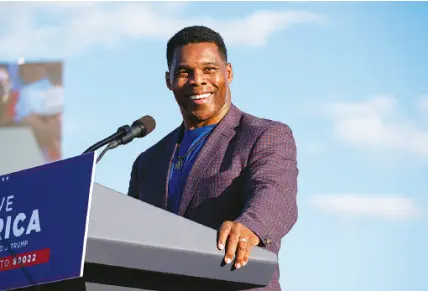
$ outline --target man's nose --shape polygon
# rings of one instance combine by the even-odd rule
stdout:
[[[195,70],[190,74],[189,79],[189,83],[194,86],[197,86],[206,85],[207,83],[205,74],[199,70]]]

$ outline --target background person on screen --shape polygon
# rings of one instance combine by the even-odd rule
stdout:
[[[165,75],[166,86],[172,91],[183,118],[183,123],[153,146],[141,154],[134,162],[131,173],[128,195],[180,215],[209,227],[219,230],[218,247],[225,250],[224,261],[239,269],[248,263],[251,250],[254,246],[260,246],[276,253],[280,251],[281,239],[290,231],[297,219],[297,205],[296,200],[298,171],[296,157],[296,146],[291,129],[283,123],[256,117],[242,111],[231,102],[230,84],[233,79],[232,65],[228,62],[226,48],[221,36],[207,27],[195,26],[185,28],[173,36],[167,44],[167,61],[169,71]],[[280,290],[279,279],[279,270],[276,270],[269,285],[263,290]]]
[[[58,77],[52,72],[52,68],[49,64],[33,63],[19,65],[19,74],[16,78],[15,83],[19,89],[19,93],[15,109],[14,122],[19,125],[27,125],[31,127],[35,135],[35,137],[44,155],[47,162],[58,160],[61,158],[61,120],[64,102],[64,95],[62,83],[58,82]]]

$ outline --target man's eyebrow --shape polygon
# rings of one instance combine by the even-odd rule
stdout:
[[[189,65],[185,64],[180,64],[176,67],[176,71],[179,70],[187,69],[191,69]]]
[[[203,62],[200,64],[205,65],[213,65],[217,66],[218,65],[217,62],[213,61],[206,61],[208,62]]]
[[[192,67],[190,65],[183,63],[182,64],[178,64],[176,68],[175,67],[175,71],[186,70],[192,70]],[[205,62],[201,62],[200,65],[205,66],[218,66],[218,63],[214,61],[207,61]]]
[[[206,61],[202,62],[199,62],[199,65],[218,65],[218,62],[214,61]],[[181,63],[180,65],[179,63],[177,67],[187,68],[191,68],[190,67],[189,65],[185,63]]]

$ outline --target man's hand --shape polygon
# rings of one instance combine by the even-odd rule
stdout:
[[[226,246],[226,252],[224,260],[226,264],[230,264],[235,256],[235,267],[238,269],[244,266],[248,263],[249,256],[252,248],[260,243],[260,238],[256,235],[249,229],[240,223],[229,221],[225,221],[222,225],[219,232],[218,245],[218,249],[223,250]]]

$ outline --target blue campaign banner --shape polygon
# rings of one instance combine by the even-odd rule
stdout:
[[[0,176],[0,290],[12,289],[76,278],[83,276],[83,270],[92,191],[95,168],[96,152],[83,155],[9,174]]]

